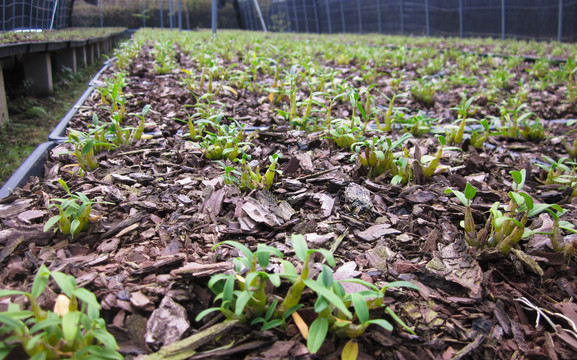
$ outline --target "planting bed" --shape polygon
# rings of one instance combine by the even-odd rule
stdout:
[[[70,141],[55,146],[45,164],[45,173],[0,202],[1,283],[3,287],[29,290],[36,270],[40,265],[75,276],[79,284],[96,293],[109,328],[126,357],[159,358],[336,358],[359,343],[359,358],[408,359],[493,358],[569,359],[577,353],[577,324],[575,247],[576,183],[574,135],[577,92],[574,76],[577,65],[573,46],[551,44],[538,51],[528,46],[522,55],[566,58],[561,62],[470,54],[470,44],[447,39],[428,46],[420,39],[406,39],[402,47],[380,46],[399,42],[398,38],[347,36],[339,37],[223,32],[213,41],[207,32],[186,33],[141,31],[119,49],[116,63],[105,71],[98,91],[93,92],[69,123]],[[392,286],[384,293],[383,306],[371,310],[370,319],[386,319],[395,326],[392,332],[372,324],[355,341],[330,333],[316,354],[311,354],[294,320],[288,316],[287,326],[261,330],[259,325],[229,323],[200,344],[186,347],[185,357],[143,355],[224,320],[218,311],[196,320],[197,315],[215,304],[208,282],[211,276],[233,272],[231,260],[243,252],[232,246],[212,247],[221,241],[234,240],[254,250],[265,244],[276,249],[300,271],[303,265],[294,234],[303,234],[308,247],[327,250],[311,260],[309,278],[329,277],[327,251],[335,256],[334,280],[358,278],[380,288],[393,281],[410,281],[414,288]],[[88,230],[72,236],[42,230],[56,211],[54,199],[68,197],[58,180],[63,179],[72,191],[104,202],[93,206]],[[315,310],[316,293],[331,298],[307,283],[298,312],[309,326],[319,317]],[[287,279],[279,287],[265,286],[269,301],[283,301],[291,284]],[[269,274],[290,272],[273,256],[265,271]],[[472,201],[461,203],[448,187],[471,198],[471,185],[478,190]],[[50,292],[42,297],[42,305],[50,309],[58,293]],[[342,283],[348,294],[367,288],[355,283]],[[524,234],[524,238],[510,248],[504,243]],[[385,306],[409,327],[399,325]],[[504,45],[486,41],[488,50]],[[392,130],[382,130],[389,118]],[[238,315],[251,314],[251,306]]]

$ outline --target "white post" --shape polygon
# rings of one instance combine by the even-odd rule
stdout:
[[[253,2],[255,6],[261,22],[261,24],[263,28],[264,32],[267,32],[267,30],[265,22],[259,5],[257,1],[258,0],[253,0]]]
[[[53,27],[55,19],[56,11],[58,3],[58,0],[55,0],[52,16],[51,21],[50,30],[53,30]]]

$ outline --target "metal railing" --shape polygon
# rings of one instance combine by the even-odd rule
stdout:
[[[67,27],[72,9],[71,1],[67,0],[0,0],[0,14],[1,30],[6,31],[24,29],[61,29]]]

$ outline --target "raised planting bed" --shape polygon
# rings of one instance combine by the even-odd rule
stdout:
[[[76,282],[96,295],[109,332],[114,335],[123,356],[147,359],[224,358],[427,358],[571,358],[577,350],[575,324],[576,175],[577,144],[575,140],[576,90],[573,73],[577,66],[573,53],[563,62],[471,55],[455,40],[402,48],[377,47],[387,40],[377,36],[316,36],[223,32],[213,41],[209,32],[186,33],[143,30],[117,51],[117,61],[102,73],[102,82],[67,123],[70,142],[57,145],[46,160],[44,178],[35,178],[0,203],[2,287],[30,291],[35,273],[61,272],[75,276]],[[51,309],[60,290],[50,282],[51,290],[38,300],[45,309]],[[59,213],[64,203],[78,210]],[[27,306],[24,298],[14,297],[15,302]]]

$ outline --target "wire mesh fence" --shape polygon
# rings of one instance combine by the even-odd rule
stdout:
[[[211,28],[211,8],[212,0],[101,0],[92,5],[80,0],[76,0],[72,20],[73,26],[80,27],[103,27],[117,26],[130,28],[153,27],[177,29]],[[220,28],[239,28],[237,13],[234,6],[235,1],[227,0],[217,0],[218,6],[218,24]]]
[[[545,40],[573,41],[577,39],[577,0],[355,0],[238,0],[241,14],[241,24],[244,28],[252,30],[264,30],[258,19],[257,9],[261,10],[265,26],[272,31],[335,33],[380,33],[410,35],[445,36],[487,36],[504,38],[527,38]]]
[[[0,0],[1,21],[2,31],[25,29],[61,29],[70,26],[70,20],[72,9],[72,1],[68,0]]]

